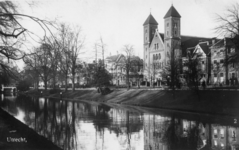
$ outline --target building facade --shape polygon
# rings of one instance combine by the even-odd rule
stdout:
[[[151,85],[158,80],[162,80],[162,75],[163,71],[166,66],[170,65],[170,60],[177,58],[179,61],[181,70],[181,74],[188,69],[183,67],[183,63],[188,60],[188,52],[196,54],[201,54],[199,63],[198,64],[199,73],[198,77],[200,81],[205,80],[207,84],[217,84],[224,85],[222,84],[233,85],[238,84],[239,74],[239,66],[236,64],[225,65],[224,63],[227,57],[235,52],[235,47],[232,41],[232,39],[228,38],[221,39],[181,35],[181,17],[180,15],[173,5],[172,5],[164,17],[164,33],[160,33],[158,30],[158,24],[151,13],[146,20],[143,25],[144,40],[143,41],[144,49],[143,53],[144,65],[144,80],[148,81]]]
[[[105,64],[106,68],[108,71],[112,76],[112,84],[117,85],[126,85],[127,74],[126,71],[126,62],[127,57],[122,54],[120,54],[116,55],[110,56],[105,59]],[[131,86],[135,86],[139,84],[142,80],[143,76],[142,74],[143,66],[143,60],[141,59],[137,56],[131,56],[129,64],[130,68],[129,69],[129,78]]]

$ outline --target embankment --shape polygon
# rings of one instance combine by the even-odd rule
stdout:
[[[106,95],[102,95],[95,90],[78,90],[73,92],[71,91],[65,92],[61,95],[57,94],[48,95],[48,97],[60,98],[68,100],[75,100],[94,101],[108,103],[113,103],[131,105],[142,106],[147,107],[180,110],[192,112],[207,113],[216,114],[239,115],[239,91],[234,91],[212,90],[201,90],[197,92],[188,90],[178,90],[174,91],[170,90],[144,90],[134,89],[126,90],[122,90],[115,90],[110,93]]]

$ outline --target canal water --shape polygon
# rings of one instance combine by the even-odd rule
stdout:
[[[117,105],[115,104],[104,104],[69,101],[45,98],[35,98],[23,96],[16,97],[14,96],[5,96],[1,96],[0,106],[16,118],[57,145],[65,150],[198,150],[221,149],[239,150],[239,128],[236,117],[230,116],[218,116],[207,114],[195,114],[172,111],[138,107]]]

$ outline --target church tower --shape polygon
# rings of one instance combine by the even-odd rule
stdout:
[[[164,37],[165,55],[165,62],[166,64],[170,64],[170,59],[173,51],[174,49],[174,56],[182,57],[181,56],[181,52],[180,48],[181,42],[181,29],[180,31],[181,25],[180,20],[181,16],[180,15],[174,7],[173,5],[172,5],[164,17]]]
[[[151,43],[157,28],[158,28],[158,24],[157,22],[151,14],[150,12],[150,14],[146,20],[143,25],[144,41],[144,69],[148,67],[149,67],[149,58],[150,60],[149,51],[150,45]]]

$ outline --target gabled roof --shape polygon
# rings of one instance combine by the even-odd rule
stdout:
[[[110,62],[116,62],[119,57],[121,54],[116,54],[118,55],[108,56],[106,59]]]
[[[151,14],[150,12],[150,14],[146,20],[143,25],[151,24],[154,25],[158,25],[158,23],[157,22]]]
[[[181,18],[181,16],[180,15],[174,7],[173,5],[172,5],[164,17],[164,19],[170,17],[176,17]]]
[[[210,46],[206,44],[208,43],[203,42],[205,43],[199,43],[199,45],[206,55],[209,54],[210,50],[209,47]]]
[[[187,48],[191,47],[195,47],[200,41],[211,41],[211,38],[200,37],[190,36],[181,36],[181,41],[182,55],[183,57],[187,55],[186,54]]]
[[[160,36],[163,42],[164,42],[164,34],[163,33],[159,33]]]

